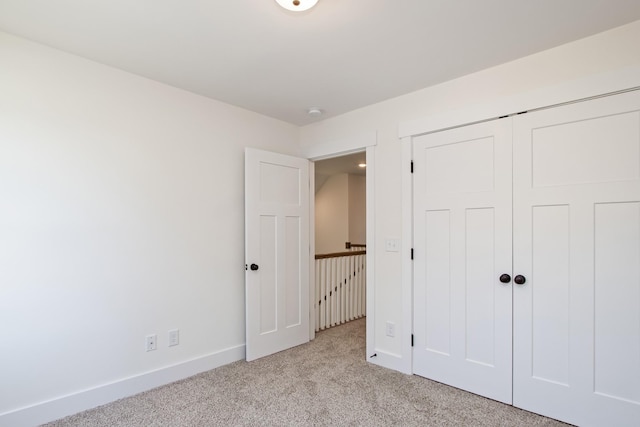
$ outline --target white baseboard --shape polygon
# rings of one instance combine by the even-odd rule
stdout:
[[[0,414],[0,427],[28,427],[35,426],[102,405],[198,374],[245,358],[245,345],[241,345],[210,354],[177,364],[85,390],[8,412]]]
[[[412,374],[410,367],[407,366],[407,361],[400,355],[384,352],[379,350],[375,350],[376,357],[369,357],[368,361],[379,366],[398,371],[405,374]]]

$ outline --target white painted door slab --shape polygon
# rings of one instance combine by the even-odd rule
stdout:
[[[245,152],[245,187],[246,293],[246,357],[249,361],[302,344],[309,341],[309,161],[304,159],[248,148]]]
[[[511,119],[503,119],[414,138],[413,152],[414,170],[414,338],[413,369],[416,374],[507,403],[512,402],[512,283],[500,283],[501,274],[511,274],[512,251],[511,148]]]
[[[640,91],[628,93],[522,115],[514,118],[514,274],[525,276],[526,283],[514,286],[514,405],[535,412],[583,426],[640,426]]]

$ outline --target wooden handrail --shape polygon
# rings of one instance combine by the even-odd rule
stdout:
[[[346,249],[350,249],[353,247],[359,247],[366,248],[366,244],[358,244],[349,242],[345,242],[345,247]]]
[[[361,255],[366,254],[366,250],[361,250],[363,251],[351,251],[334,253],[324,254],[316,254],[315,257],[316,260],[321,259],[333,258],[349,256]]]

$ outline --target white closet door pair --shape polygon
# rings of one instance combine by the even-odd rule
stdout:
[[[492,121],[414,138],[414,373],[548,416],[581,425],[637,425],[640,418],[640,95],[638,91]],[[506,273],[509,277],[507,284],[500,281]]]

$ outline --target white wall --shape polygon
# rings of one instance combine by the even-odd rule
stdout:
[[[0,35],[0,292],[0,425],[32,424],[168,380],[244,357],[244,147],[249,146],[294,155],[299,153],[297,127],[104,66],[2,33]],[[143,345],[145,334],[158,333],[158,350],[146,353]],[[167,348],[167,330],[180,328],[180,346]],[[166,375],[137,376],[174,365]],[[85,390],[86,399],[72,397]],[[186,363],[187,369],[174,368]]]
[[[402,170],[410,166],[401,162],[401,145],[398,139],[398,124],[408,121],[422,119],[493,102],[497,99],[510,97],[617,70],[640,65],[640,50],[637,45],[640,38],[640,20],[628,25],[553,49],[403,96],[373,105],[301,128],[301,147],[304,152],[317,152],[319,146],[367,132],[377,131],[378,139],[375,158],[375,247],[384,248],[384,238],[397,238],[403,235],[403,227],[411,227],[402,221]],[[405,302],[410,300],[410,292],[404,292],[401,285],[403,257],[409,254],[379,250],[375,254],[375,268],[374,347],[378,357],[370,360],[383,365],[411,371],[409,339],[411,330],[410,309]],[[385,336],[385,324],[388,320],[396,324],[395,338]],[[451,52],[462,56],[465,52]]]
[[[347,241],[359,244],[366,244],[366,176],[356,175],[349,174],[349,189],[349,236]]]
[[[316,254],[324,254],[345,251],[345,243],[349,238],[349,175],[345,173],[330,176],[315,195],[315,246]]]

